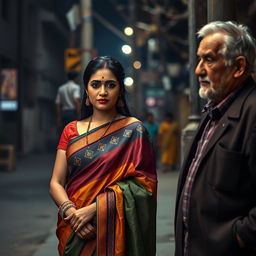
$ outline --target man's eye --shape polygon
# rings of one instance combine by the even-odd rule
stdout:
[[[206,58],[207,63],[208,62],[212,62],[212,58]]]

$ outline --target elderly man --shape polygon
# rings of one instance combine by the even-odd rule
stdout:
[[[185,159],[181,170],[177,193],[175,225],[176,241],[176,256],[229,256],[256,255],[256,123],[256,87],[252,77],[253,65],[256,54],[255,41],[248,31],[247,27],[230,22],[215,21],[208,24],[201,28],[198,35],[201,40],[198,50],[198,63],[195,72],[199,79],[200,89],[199,96],[209,101],[204,108],[201,122]]]

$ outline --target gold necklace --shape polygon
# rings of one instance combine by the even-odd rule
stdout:
[[[98,140],[98,144],[99,143],[101,139],[102,139],[109,129],[115,119],[117,115],[118,114],[115,114],[111,121],[110,120],[109,124],[101,136]],[[92,115],[91,115],[87,129],[86,136],[86,145],[87,147],[89,143],[88,138],[88,132],[89,132],[92,120]]]

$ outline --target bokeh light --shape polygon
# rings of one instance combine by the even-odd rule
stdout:
[[[140,61],[134,61],[133,66],[135,69],[140,69],[142,65]]]
[[[126,77],[124,80],[124,82],[125,86],[130,87],[133,85],[134,81],[131,77]]]
[[[128,45],[123,45],[122,48],[123,53],[128,55],[129,54],[132,52],[132,48]]]
[[[132,28],[130,27],[125,27],[124,32],[127,36],[129,36],[133,35],[134,32]]]

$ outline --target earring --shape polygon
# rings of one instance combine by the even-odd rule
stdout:
[[[117,103],[117,107],[124,107],[124,102],[122,98],[120,96]]]
[[[86,97],[85,104],[86,106],[90,106],[91,104],[89,98],[90,97]]]

